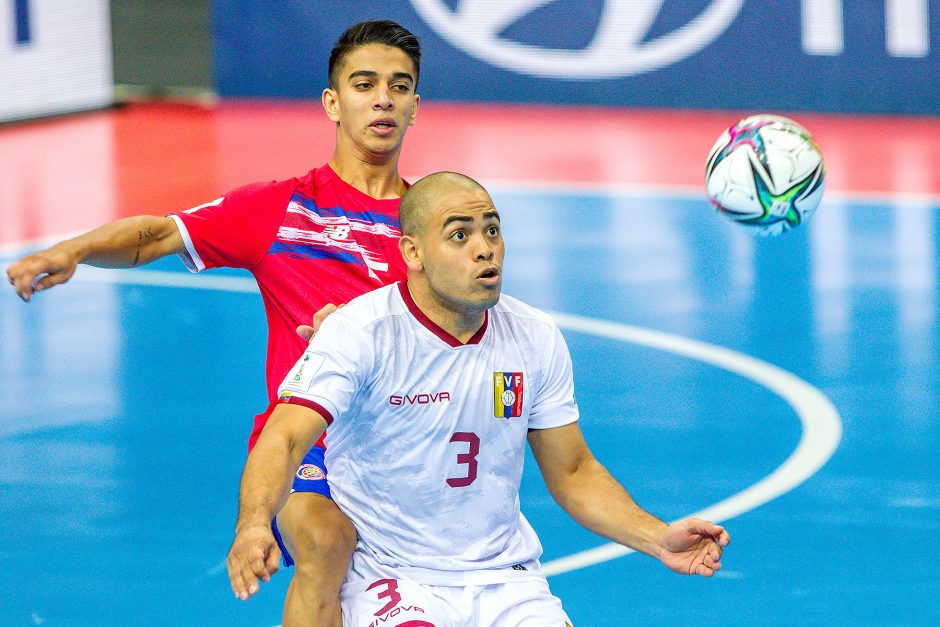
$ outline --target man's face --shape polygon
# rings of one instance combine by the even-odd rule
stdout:
[[[463,313],[477,313],[494,306],[500,298],[504,245],[501,233],[499,216],[487,192],[479,188],[459,187],[442,193],[435,199],[427,217],[423,231],[415,237],[421,252],[421,258],[431,291],[443,305],[452,311]]]
[[[420,97],[415,92],[416,70],[410,57],[402,49],[376,44],[368,44],[356,48],[342,59],[336,71],[336,87],[324,91],[323,103],[331,120],[338,123],[342,140],[350,141],[364,152],[373,155],[385,155],[399,149],[408,126],[413,125]]]

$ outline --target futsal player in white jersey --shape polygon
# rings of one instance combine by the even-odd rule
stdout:
[[[592,456],[578,428],[570,358],[564,340],[550,316],[501,293],[503,245],[498,214],[487,192],[472,179],[453,173],[437,173],[418,182],[402,197],[400,248],[408,268],[408,280],[361,296],[327,319],[281,387],[279,404],[249,457],[242,480],[236,536],[227,562],[235,596],[257,591],[257,578],[267,581],[276,566],[277,552],[269,521],[285,499],[304,453],[327,427],[327,457],[334,500],[354,524],[360,537],[341,595],[344,625],[362,627],[391,623],[414,626],[563,625],[569,620],[540,570],[541,544],[520,510],[519,491],[526,441],[531,447],[553,498],[578,522],[598,534],[655,557],[679,573],[712,576],[730,537],[721,526],[695,518],[668,525],[643,510]]]

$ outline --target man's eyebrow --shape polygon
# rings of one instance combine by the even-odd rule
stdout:
[[[359,77],[374,78],[378,76],[377,72],[369,70],[359,70],[352,72],[348,77],[348,81]]]
[[[452,215],[446,218],[442,226],[442,229],[447,227],[451,222],[473,222],[474,218],[463,215]],[[500,220],[498,212],[495,210],[486,211],[482,216],[484,221],[495,218],[496,220]]]
[[[378,72],[370,70],[357,70],[349,75],[347,80],[351,80],[362,77],[375,79],[379,76]],[[399,79],[405,79],[414,82],[414,78],[410,73],[404,72],[397,72],[392,74],[392,79],[398,80]]]
[[[451,215],[445,219],[442,228],[446,228],[450,223],[455,222],[473,222],[473,218],[468,216],[462,215]]]

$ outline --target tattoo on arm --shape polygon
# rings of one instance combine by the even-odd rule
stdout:
[[[138,238],[137,247],[134,260],[133,259],[132,267],[136,267],[139,261],[142,247],[145,239],[149,239],[153,236],[152,232],[151,227],[148,226],[145,231],[138,231]]]
[[[138,231],[138,239],[136,252],[135,257],[132,263],[132,267],[136,267],[138,263],[143,242],[143,231]]]

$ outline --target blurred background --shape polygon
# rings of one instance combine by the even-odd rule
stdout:
[[[0,53],[0,82],[8,96],[0,106],[0,120],[106,105],[129,95],[318,98],[330,47],[348,23],[382,16],[409,25],[425,45],[423,96],[437,100],[548,103],[735,109],[937,114],[940,106],[940,64],[936,46],[940,7],[931,0],[782,0],[770,2],[735,0],[517,0],[494,2],[447,0],[400,0],[395,2],[328,0],[215,1],[157,0],[7,0],[0,9],[5,35]]]

